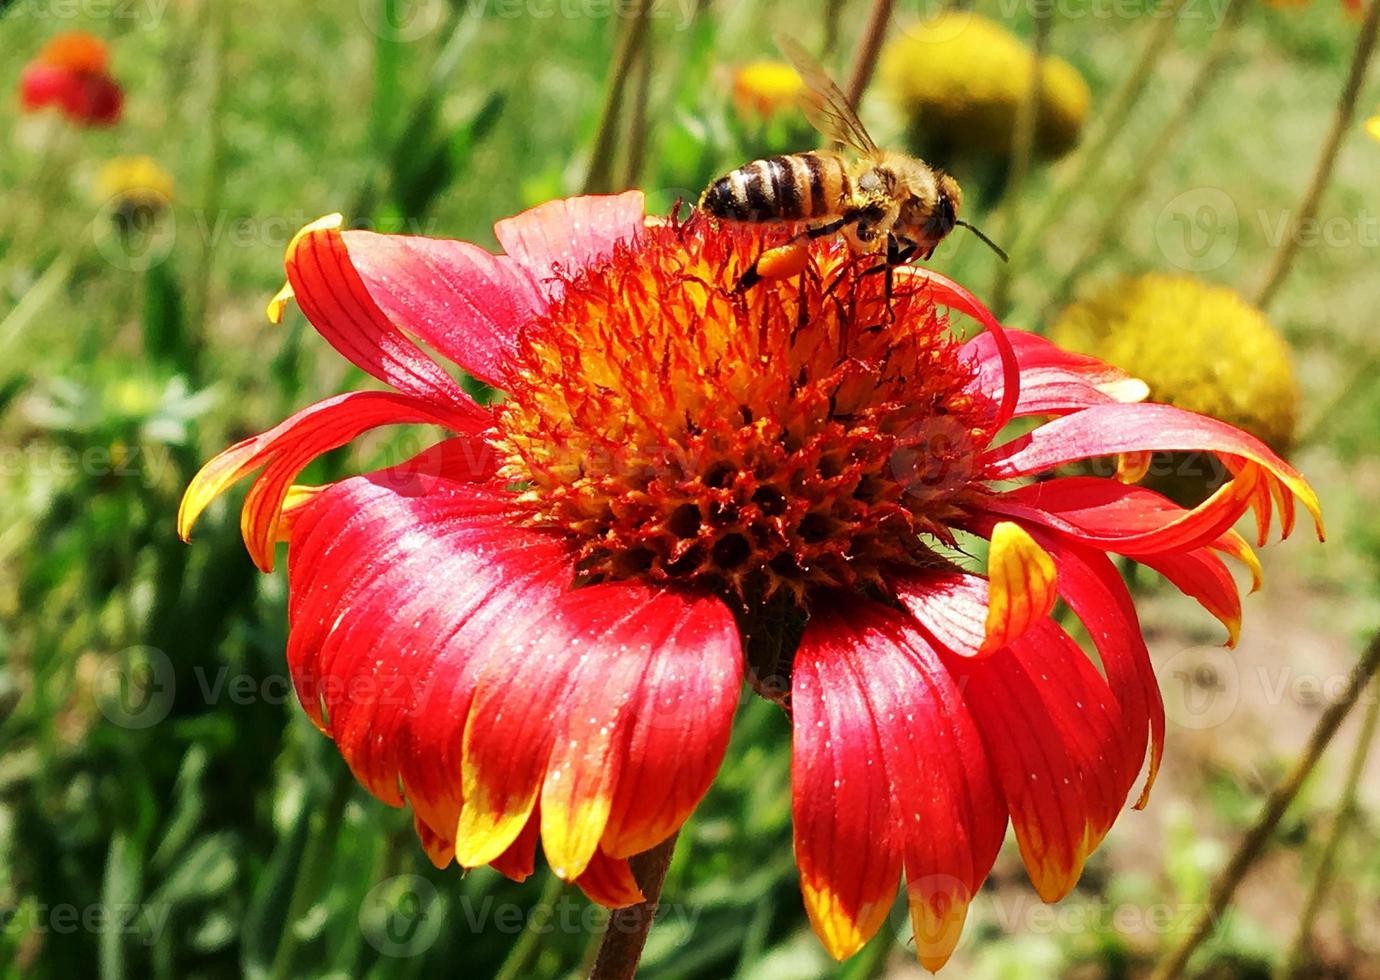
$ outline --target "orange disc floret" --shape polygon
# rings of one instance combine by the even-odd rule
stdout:
[[[875,585],[885,564],[924,561],[920,533],[941,534],[971,476],[972,447],[986,445],[995,411],[992,401],[971,392],[972,368],[962,360],[946,321],[918,280],[896,281],[889,306],[876,258],[855,258],[838,242],[813,245],[810,274],[737,289],[738,279],[768,243],[757,231],[726,229],[697,219],[654,227],[567,286],[542,323],[525,332],[520,348],[521,373],[501,411],[502,476],[519,486],[534,523],[568,531],[581,543],[581,568],[591,579],[692,579],[745,596],[769,596],[784,588],[800,599],[807,587]]]

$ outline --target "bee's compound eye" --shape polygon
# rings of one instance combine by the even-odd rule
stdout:
[[[875,170],[868,170],[861,175],[858,181],[858,185],[861,190],[868,191],[875,191],[880,185],[880,179]]]

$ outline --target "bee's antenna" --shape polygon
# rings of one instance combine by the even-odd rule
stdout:
[[[965,227],[973,233],[999,256],[1003,262],[1009,262],[1009,256],[1004,250],[975,226],[961,219],[956,219],[955,224]]]

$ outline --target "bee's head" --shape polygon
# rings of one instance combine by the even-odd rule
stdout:
[[[936,198],[925,227],[925,233],[930,241],[937,242],[943,239],[952,229],[957,221],[962,199],[962,192],[956,180],[948,174],[941,171],[936,171]]]
[[[957,221],[962,195],[957,181],[944,172],[925,168],[924,172],[915,174],[916,179],[908,182],[910,193],[907,200],[903,203],[896,230],[899,236],[927,248],[931,249],[949,234]]]

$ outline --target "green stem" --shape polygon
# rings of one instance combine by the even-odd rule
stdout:
[[[627,80],[640,49],[646,40],[650,0],[637,0],[636,5],[621,24],[611,74],[583,189],[584,194],[604,193],[611,190],[611,173],[619,119]]]
[[[1255,299],[1255,305],[1263,309],[1267,307],[1289,274],[1298,251],[1303,228],[1314,220],[1322,195],[1330,180],[1343,138],[1350,131],[1360,91],[1363,85],[1380,30],[1380,0],[1372,0],[1360,31],[1345,85],[1335,112],[1332,128],[1325,142],[1312,178],[1294,212],[1288,227]]]
[[[542,937],[542,933],[550,921],[551,909],[558,899],[564,886],[564,882],[548,870],[546,874],[546,880],[536,906],[528,916],[523,931],[494,976],[494,980],[514,980],[529,975],[528,965]]]
[[[204,9],[208,27],[210,52],[208,63],[209,106],[205,123],[207,157],[201,204],[204,220],[203,227],[213,227],[219,210],[224,174],[224,141],[222,119],[225,100],[224,68],[229,41],[231,4],[207,1]],[[193,353],[201,349],[201,340],[207,335],[210,299],[210,284],[214,269],[215,237],[208,234],[203,237],[194,280],[187,326],[189,336],[181,339]]]
[[[1325,842],[1290,951],[1278,976],[1284,980],[1301,975],[1315,921],[1331,884],[1337,856],[1346,833],[1357,813],[1357,799],[1359,784],[1380,719],[1380,686],[1372,683],[1369,702],[1340,796],[1329,835]]]
[[[1039,319],[1043,324],[1067,296],[1074,283],[1093,262],[1104,255],[1116,243],[1125,224],[1127,212],[1135,202],[1159,163],[1180,140],[1183,131],[1193,119],[1221,69],[1227,62],[1234,30],[1246,5],[1245,0],[1229,0],[1222,23],[1210,46],[1210,50],[1173,114],[1164,124],[1149,148],[1139,156],[1137,169],[1118,197],[1103,211],[1104,219],[1093,235],[1088,238],[1086,247],[1053,290],[1046,308]]]
[[[321,881],[333,855],[342,817],[354,786],[354,778],[344,764],[339,763],[326,805],[313,824],[301,863],[298,868],[278,944],[275,950],[270,975],[273,980],[285,980],[292,976],[293,961],[298,945],[297,925],[309,910],[319,894]]]
[[[1238,886],[1263,852],[1266,844],[1345,719],[1380,666],[1380,632],[1376,632],[1354,670],[1345,690],[1322,714],[1310,735],[1304,750],[1282,782],[1269,795],[1263,809],[1237,847],[1226,867],[1213,884],[1207,900],[1197,913],[1179,942],[1151,973],[1150,980],[1172,980],[1181,976],[1190,957],[1209,936],[1230,903]]]
[[[1050,5],[1041,4],[1036,7],[1027,90],[1017,112],[1012,137],[1012,156],[1003,197],[1006,203],[1006,236],[1011,239],[1018,237],[1021,227],[1020,215],[1021,197],[1029,171],[1036,138],[1042,91],[1042,68],[1051,22]],[[1013,262],[999,262],[992,293],[992,309],[999,319],[1008,313],[1010,286],[1015,269]],[[1014,259],[1019,263],[1019,252]]]
[[[628,127],[624,163],[620,185],[624,188],[637,187],[645,160],[648,135],[648,112],[652,74],[652,44],[649,38],[640,48],[637,57],[635,86]]]
[[[891,17],[894,4],[893,0],[874,0],[868,19],[858,43],[845,91],[849,103],[856,109],[872,77]]]
[[[1090,133],[1083,146],[1051,190],[1043,199],[1034,217],[1023,224],[1020,237],[1012,242],[1011,254],[1023,255],[1035,246],[1037,238],[1068,213],[1070,204],[1100,171],[1110,149],[1122,132],[1153,71],[1173,34],[1178,14],[1186,0],[1171,0],[1164,15],[1151,27],[1148,38],[1131,70],[1089,127]]]
[[[834,52],[838,46],[840,22],[845,0],[825,0],[823,22],[823,40],[821,48],[821,59],[828,59]]]
[[[645,942],[656,916],[660,894],[674,851],[677,835],[673,835],[650,850],[630,859],[631,870],[645,897],[644,902],[612,912],[589,980],[632,980],[635,976]]]

